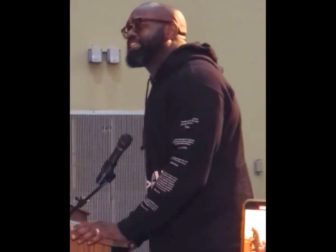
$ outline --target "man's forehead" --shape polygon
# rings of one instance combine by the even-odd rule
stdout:
[[[134,9],[129,18],[127,22],[132,22],[132,19],[137,19],[141,18],[146,19],[154,19],[158,20],[171,22],[175,24],[179,31],[179,33],[185,35],[187,32],[187,25],[184,16],[181,11],[172,8],[168,6],[153,2],[149,2],[141,5]]]
[[[147,6],[144,8],[138,8],[134,10],[131,14],[129,19],[142,18],[148,18],[164,20],[171,21],[173,20],[172,14],[170,13],[165,9],[160,6],[147,7]]]

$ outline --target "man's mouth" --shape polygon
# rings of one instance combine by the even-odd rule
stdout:
[[[136,49],[140,48],[141,47],[140,43],[136,42],[131,42],[129,43],[128,44],[128,48],[129,50]]]

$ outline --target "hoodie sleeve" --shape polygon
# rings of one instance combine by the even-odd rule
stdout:
[[[169,131],[169,135],[172,152],[168,163],[163,167],[158,167],[160,174],[154,186],[148,189],[146,197],[134,211],[125,219],[118,223],[118,227],[125,236],[137,245],[149,238],[152,232],[161,227],[168,222],[200,192],[207,183],[208,176],[210,171],[212,158],[217,147],[220,141],[223,124],[223,99],[219,92],[210,87],[212,82],[218,83],[218,80],[214,80],[213,73],[200,73],[187,74],[182,79],[183,81],[171,85],[169,97],[171,124]]]

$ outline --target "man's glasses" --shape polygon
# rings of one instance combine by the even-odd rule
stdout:
[[[141,26],[143,22],[149,22],[166,23],[171,23],[171,21],[158,19],[148,18],[135,18],[128,22],[121,30],[121,34],[122,32],[123,37],[127,39],[129,31],[133,29],[135,33],[139,33],[141,30]]]
[[[171,21],[159,19],[149,18],[133,18],[130,22],[126,22],[128,23],[121,29],[121,32],[124,38],[127,39],[129,35],[130,30],[132,30],[133,29],[135,33],[139,33],[141,30],[141,26],[143,22],[151,22],[164,23],[168,24],[173,22]],[[179,34],[184,35],[186,34],[179,31]]]

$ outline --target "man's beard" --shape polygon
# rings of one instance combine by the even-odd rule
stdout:
[[[129,67],[135,68],[138,67],[143,67],[148,59],[148,53],[146,49],[147,48],[141,47],[140,48],[131,50],[127,52],[126,61]]]
[[[126,61],[129,67],[135,68],[138,67],[143,67],[147,65],[152,59],[162,48],[164,41],[163,36],[163,32],[158,32],[154,37],[150,39],[147,43],[143,41],[140,41],[140,48],[134,49],[132,49],[127,52]]]

